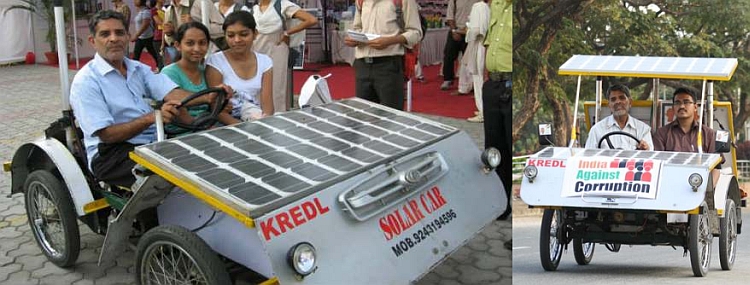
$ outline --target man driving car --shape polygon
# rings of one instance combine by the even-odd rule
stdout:
[[[653,150],[653,143],[651,135],[651,129],[648,125],[629,115],[632,102],[629,89],[626,85],[616,84],[609,87],[607,91],[608,99],[608,105],[612,114],[592,126],[584,148],[610,148],[609,144],[603,143],[599,146],[599,141],[609,133],[618,131],[628,133],[638,139],[636,140],[623,134],[617,134],[607,137],[611,142],[611,148],[619,149],[632,150],[636,149],[643,150]]]
[[[135,164],[127,155],[135,146],[150,143],[156,139],[155,114],[149,103],[153,101],[164,101],[161,110],[164,123],[169,123],[179,114],[178,108],[181,100],[191,94],[179,88],[166,75],[153,73],[150,67],[139,62],[128,59],[126,55],[129,36],[124,16],[119,12],[104,10],[93,15],[89,22],[90,35],[88,40],[96,51],[95,57],[76,74],[71,85],[70,101],[84,136],[89,169],[98,180],[117,186],[130,187],[136,178],[130,173]],[[213,96],[205,96],[203,101],[193,100],[191,104],[208,103],[214,101]]]

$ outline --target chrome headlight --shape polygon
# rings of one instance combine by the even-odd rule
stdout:
[[[490,147],[490,148],[485,149],[482,154],[481,157],[482,162],[488,167],[492,169],[496,168],[500,163],[501,161],[501,155],[499,151],[495,148]]]
[[[523,173],[529,180],[533,180],[537,175],[538,174],[538,170],[536,166],[532,165],[531,165],[524,167]]]
[[[312,273],[316,270],[316,250],[310,243],[306,242],[301,242],[292,247],[288,253],[287,260],[289,264],[294,270],[296,272],[302,276],[306,276]]]
[[[702,184],[703,180],[702,176],[701,175],[697,173],[694,173],[690,175],[688,179],[688,182],[691,187],[696,188]]]

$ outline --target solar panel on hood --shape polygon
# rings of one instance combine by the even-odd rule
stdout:
[[[237,124],[137,147],[134,153],[147,161],[180,178],[200,186],[202,191],[215,194],[238,209],[250,214],[264,206],[303,191],[319,186],[345,175],[355,173],[386,159],[394,157],[438,140],[455,132],[453,128],[359,99],[349,99],[315,107],[292,111],[255,121]]]

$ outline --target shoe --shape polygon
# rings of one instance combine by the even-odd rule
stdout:
[[[459,91],[458,91],[451,92],[451,95],[454,96],[465,96],[469,95],[471,91],[468,93],[464,93]]]
[[[483,116],[480,112],[479,114],[473,117],[467,119],[467,121],[472,122],[478,123],[482,123],[484,120],[483,121]]]
[[[451,85],[452,85],[452,81],[444,81],[441,86],[440,89],[442,90],[446,90],[450,89]]]

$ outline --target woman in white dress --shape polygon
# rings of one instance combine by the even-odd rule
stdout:
[[[260,0],[253,8],[253,15],[257,23],[258,35],[253,45],[254,51],[269,55],[272,59],[274,68],[273,77],[273,99],[275,111],[286,111],[288,108],[288,87],[288,82],[289,70],[288,66],[289,54],[289,36],[302,31],[317,24],[317,19],[312,15],[303,10],[297,5],[287,0]],[[292,27],[286,27],[285,21],[294,18],[298,19],[302,22]],[[278,5],[275,1],[281,1]]]
[[[236,92],[231,100],[233,107],[232,116],[245,121],[257,119],[274,114],[274,109],[271,86],[273,81],[272,62],[268,56],[252,51],[253,42],[257,34],[255,22],[252,15],[246,11],[236,11],[227,16],[222,27],[230,49],[212,54],[206,61],[206,79],[209,86],[215,86],[223,83],[230,86]]]

